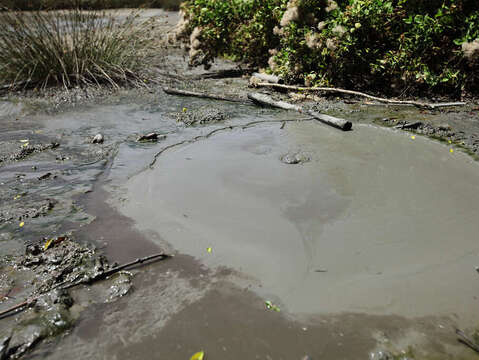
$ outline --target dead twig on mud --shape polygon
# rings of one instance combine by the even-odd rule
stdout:
[[[212,94],[202,93],[184,90],[175,89],[166,87],[162,89],[166,93],[172,95],[188,96],[193,97],[204,98],[216,100],[226,101],[240,103],[244,103],[244,101],[240,99],[237,98],[225,97]]]
[[[300,112],[305,112],[307,113],[321,122],[345,131],[351,130],[352,126],[351,122],[346,120],[334,117],[309,110],[310,111],[304,111],[302,107],[282,101],[276,101],[267,95],[265,94],[253,93],[249,93],[248,98],[255,104],[265,105],[279,108],[287,110],[294,110]],[[176,89],[172,89],[167,87],[163,89],[165,93],[175,95],[188,96],[212,99],[217,100],[245,103],[243,100],[204,93],[200,93]]]
[[[267,82],[259,83],[254,86],[261,87],[267,87],[279,89],[283,89],[299,91],[318,92],[324,92],[339,93],[353,95],[367,98],[373,100],[385,103],[396,105],[410,105],[422,108],[434,109],[442,107],[457,106],[463,106],[467,104],[463,102],[433,103],[427,103],[409,100],[403,100],[405,101],[390,99],[382,98],[356,91],[343,89],[339,88],[323,87],[305,87],[289,85],[271,83]]]
[[[235,125],[227,126],[215,129],[204,135],[200,135],[196,136],[191,139],[184,140],[180,142],[168,145],[155,154],[153,159],[150,163],[148,167],[151,168],[153,167],[157,160],[163,153],[172,148],[186,144],[194,143],[194,142],[208,138],[220,131],[232,130],[236,128],[245,129],[255,126],[259,124],[268,123],[282,123],[280,129],[283,129],[287,121],[288,122],[313,121],[317,119],[313,117],[308,118],[291,119],[275,120],[259,120],[240,125]]]
[[[120,265],[113,268],[100,273],[93,277],[89,278],[85,278],[75,282],[71,283],[61,283],[53,287],[47,291],[35,297],[26,300],[10,308],[0,312],[0,319],[8,314],[17,310],[22,310],[32,305],[37,301],[40,296],[45,294],[53,290],[57,289],[66,290],[77,286],[83,284],[91,284],[96,281],[104,279],[126,268],[149,261],[156,259],[163,260],[171,257],[171,255],[160,253],[137,259],[131,262]]]
[[[344,131],[349,131],[352,127],[352,123],[344,119],[338,118],[331,116],[323,114],[310,110],[303,110],[303,108],[297,105],[282,101],[275,101],[269,96],[265,94],[255,93],[249,93],[248,98],[257,104],[270,106],[288,110],[294,110],[302,113],[306,113],[310,115],[321,122],[334,127],[340,129]]]
[[[458,341],[461,342],[470,348],[478,353],[479,353],[479,345],[474,341],[467,336],[464,332],[459,329],[456,329],[455,331],[459,338]]]

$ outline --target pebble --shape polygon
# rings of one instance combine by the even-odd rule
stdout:
[[[162,140],[166,139],[166,135],[161,135],[153,132],[145,135],[140,136],[137,140],[138,142],[143,141],[155,141]]]
[[[102,134],[98,134],[94,136],[92,140],[92,143],[98,143],[100,144],[104,142],[104,138]]]

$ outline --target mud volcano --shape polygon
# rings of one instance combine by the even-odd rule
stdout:
[[[474,323],[479,317],[479,304],[475,297],[479,295],[475,266],[479,265],[477,235],[479,227],[479,166],[462,153],[451,153],[449,147],[421,137],[364,125],[347,134],[313,122],[290,123],[282,130],[278,124],[262,125],[247,129],[221,132],[207,139],[166,151],[158,159],[154,167],[132,178],[127,184],[128,200],[121,210],[136,221],[140,229],[155,231],[181,253],[193,255],[211,267],[224,266],[234,269],[263,297],[273,299],[291,314],[355,312],[375,314],[395,314],[409,317],[457,314],[459,323]],[[285,154],[305,153],[306,162],[287,164],[281,161]]]

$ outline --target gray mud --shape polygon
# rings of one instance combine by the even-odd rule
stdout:
[[[478,309],[479,288],[469,286],[478,279],[474,268],[478,263],[479,246],[476,242],[479,195],[479,167],[464,154],[449,153],[449,148],[418,137],[413,140],[406,134],[368,126],[356,126],[354,132],[345,134],[314,123],[289,124],[283,131],[279,126],[264,126],[218,134],[208,139],[162,154],[153,170],[143,172],[127,183],[129,201],[123,204],[122,211],[135,220],[140,228],[155,231],[180,252],[192,255],[211,266],[229,266],[252,277],[262,285],[257,291],[264,296],[275,297],[292,313],[324,313],[359,312],[408,316],[457,315],[462,326],[479,320],[470,314],[471,309]],[[287,149],[300,149],[311,154],[311,162],[288,167],[279,160]]]

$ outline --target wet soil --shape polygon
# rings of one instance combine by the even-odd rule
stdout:
[[[57,237],[71,230],[78,245],[92,244],[111,261],[120,263],[161,251],[176,254],[173,259],[140,267],[111,281],[69,291],[75,305],[70,308],[71,324],[63,329],[60,336],[46,334],[27,358],[142,359],[146,358],[185,359],[203,348],[209,359],[300,359],[307,354],[314,359],[352,359],[377,357],[431,359],[472,358],[474,353],[456,341],[453,328],[460,325],[472,333],[477,325],[477,247],[474,241],[477,230],[477,163],[463,153],[464,149],[472,156],[479,128],[477,105],[437,112],[329,98],[316,99],[315,106],[325,113],[351,119],[355,131],[342,133],[311,121],[290,122],[303,119],[299,114],[163,94],[162,85],[213,92],[246,99],[247,78],[191,80],[204,70],[188,69],[182,48],[166,43],[164,62],[158,69],[157,84],[141,89],[76,89],[64,92],[9,94],[0,100],[0,158],[8,160],[0,163],[0,259],[0,287],[9,297],[0,310],[26,298],[34,275],[14,271],[4,265],[23,254],[27,244],[44,244],[43,237]],[[419,121],[423,124],[411,133],[377,127],[408,124]],[[60,145],[15,158],[26,142],[31,146]],[[20,318],[15,316],[0,321],[0,334],[8,334]],[[160,11],[158,18],[167,30],[179,15]],[[157,142],[137,142],[138,137],[154,132],[162,136]],[[211,70],[235,67],[233,63],[218,61]],[[103,144],[91,144],[91,139],[100,132],[106,138]],[[444,144],[420,135],[438,135]],[[19,326],[29,336],[38,330]],[[113,295],[126,295],[110,303]],[[267,307],[268,300],[281,311]]]

